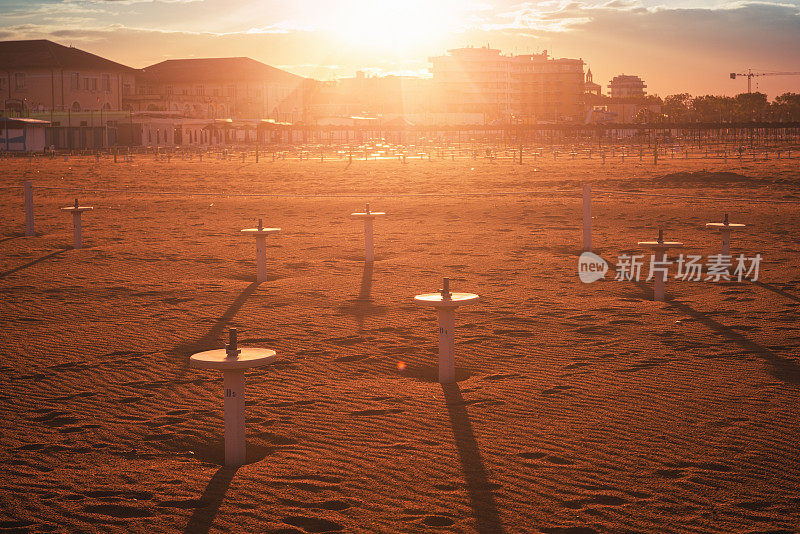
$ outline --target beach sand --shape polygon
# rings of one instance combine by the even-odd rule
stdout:
[[[797,532],[800,527],[800,237],[800,160],[738,161],[700,160],[622,161],[529,159],[522,165],[497,160],[419,161],[292,161],[156,161],[142,155],[129,164],[85,158],[2,161],[0,186],[34,185],[66,188],[35,190],[37,237],[24,238],[22,189],[0,189],[0,402],[2,423],[0,533],[13,532],[486,532],[583,533],[610,532]],[[659,227],[693,254],[718,254],[720,236],[704,226],[729,215],[749,228],[733,235],[732,252],[763,256],[759,282],[667,281],[667,303],[651,302],[652,283],[613,281],[613,269],[603,281],[583,285],[576,274],[581,245],[581,184],[593,184],[594,250],[613,264],[621,253],[644,253],[635,243],[656,237]],[[223,468],[222,377],[187,366],[192,352],[223,346],[229,326],[238,328],[241,345],[276,349],[279,363],[247,373],[247,466]],[[456,312],[456,385],[437,384],[437,325],[434,311],[414,305],[413,295],[439,289],[446,275],[453,290],[478,293],[482,301]],[[254,240],[239,233],[260,219],[283,230],[267,239],[268,282],[255,284]],[[389,215],[375,223],[376,262],[363,264],[363,225],[347,217],[366,203]],[[84,249],[72,250],[71,216],[59,211],[77,198],[96,209],[83,215]],[[781,200],[776,202],[720,201],[700,197]],[[69,188],[121,189],[125,192],[72,192]],[[285,196],[228,196],[224,193],[266,193]]]

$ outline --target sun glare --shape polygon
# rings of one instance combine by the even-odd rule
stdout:
[[[335,30],[344,41],[353,45],[394,50],[401,50],[432,43],[435,39],[453,28],[454,12],[448,17],[443,2],[416,0],[406,0],[402,2],[379,0],[353,0],[344,4],[336,19]]]

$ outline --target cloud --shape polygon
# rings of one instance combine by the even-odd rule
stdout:
[[[161,3],[165,4],[172,3],[189,3],[202,2],[205,0],[61,0],[64,2],[75,4],[107,4],[126,5],[152,3]]]
[[[288,21],[281,21],[281,22],[258,28],[251,28],[245,31],[246,34],[263,34],[267,33],[282,34],[287,34],[292,32],[309,31],[315,31],[315,27],[302,25]],[[235,34],[239,32],[231,32]]]
[[[728,2],[709,7],[644,7],[636,2],[613,0],[605,3],[566,2],[525,3],[514,7],[498,15],[505,23],[477,25],[464,32],[460,44],[491,42],[493,46],[510,51],[524,43],[546,49],[560,57],[583,58],[592,68],[597,82],[621,73],[642,75],[651,91],[663,94],[682,92],[733,94],[742,90],[741,84],[729,80],[728,73],[738,69],[796,71],[800,48],[800,4],[784,2]],[[800,89],[800,77],[759,78],[759,88],[771,94]]]
[[[740,81],[729,80],[728,73],[748,68],[767,71],[796,71],[800,48],[800,5],[794,2],[734,1],[707,7],[646,6],[631,0],[593,1],[561,1],[529,2],[500,9],[479,4],[465,16],[460,27],[404,56],[395,56],[363,47],[345,46],[319,24],[297,22],[290,17],[261,26],[243,25],[230,31],[178,31],[107,23],[90,25],[49,19],[35,24],[31,19],[18,18],[6,27],[0,27],[0,39],[47,38],[84,49],[134,67],[142,67],[168,58],[195,57],[248,56],[272,65],[289,65],[292,72],[328,79],[331,74],[350,76],[357,70],[379,69],[373,72],[425,72],[428,57],[441,54],[450,48],[487,43],[508,53],[546,48],[557,57],[583,58],[592,69],[599,84],[622,72],[643,76],[651,91],[664,95],[678,92],[734,94],[744,89]],[[759,88],[773,94],[800,88],[800,77],[766,77],[758,80]]]
[[[27,4],[22,7],[18,7],[2,12],[3,20],[8,21],[31,19],[35,19],[40,22],[44,19],[53,19],[62,20],[67,19],[62,24],[71,24],[73,18],[79,18],[82,20],[88,20],[90,15],[92,16],[107,13],[106,9],[98,8],[94,8],[69,2],[61,2],[63,3],[45,4]]]

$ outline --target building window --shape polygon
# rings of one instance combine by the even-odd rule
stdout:
[[[80,102],[74,101],[70,109],[74,112],[79,112],[81,111],[81,107],[79,103]]]
[[[89,91],[90,89],[90,83],[89,78],[84,78],[83,81],[84,89],[85,91]]]
[[[17,91],[24,90],[25,88],[25,74],[23,73],[15,73],[14,80],[15,78],[15,90]]]
[[[132,93],[130,84],[123,84],[123,95],[131,95]]]
[[[97,91],[97,78],[92,78],[91,81],[91,90],[94,91],[92,92]]]
[[[197,86],[196,87],[196,95],[203,96],[204,94],[204,87],[203,85],[199,85]]]
[[[4,78],[0,78],[0,91],[4,91],[5,89],[6,79]]]
[[[70,86],[71,90],[79,90],[80,88],[80,84],[79,73],[72,73],[70,76]]]
[[[104,91],[109,92],[111,91],[111,87],[110,76],[107,74],[103,74],[101,77],[102,83],[102,87]]]
[[[231,97],[235,95],[235,86],[231,85],[226,87],[226,96],[231,96]]]
[[[165,86],[165,94],[170,95],[174,94],[173,93],[173,86],[169,85]]]
[[[214,88],[212,91],[212,95],[215,96],[220,96],[220,92],[219,88]]]

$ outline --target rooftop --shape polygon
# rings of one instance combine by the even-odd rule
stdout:
[[[236,79],[292,83],[300,83],[304,78],[246,57],[223,58],[171,59],[143,68],[144,74],[159,82],[166,83],[186,83],[216,81]]]
[[[0,69],[48,69],[63,68],[113,71],[125,70],[133,74],[134,70],[129,67],[76,48],[63,46],[48,40],[21,40],[19,41],[0,41]]]

